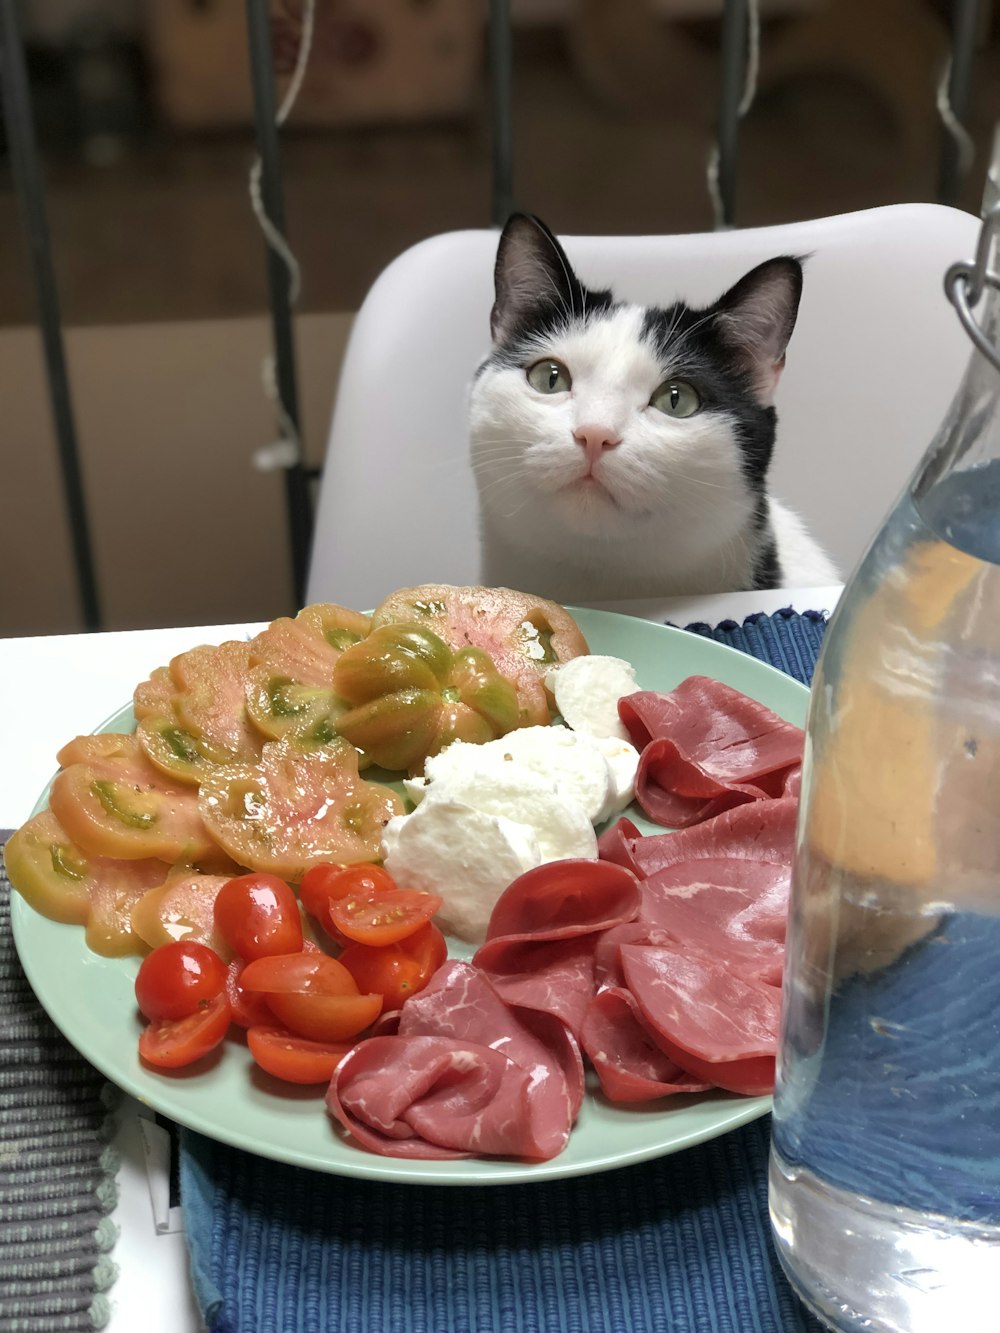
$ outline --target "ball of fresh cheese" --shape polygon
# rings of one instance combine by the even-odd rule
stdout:
[[[634,668],[626,659],[592,654],[578,657],[549,669],[545,675],[545,684],[553,695],[558,712],[568,727],[595,737],[610,737],[627,741],[628,734],[618,715],[618,700],[639,690]]]

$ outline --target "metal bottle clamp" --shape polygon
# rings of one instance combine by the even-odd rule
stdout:
[[[973,316],[972,309],[979,301],[987,285],[1000,290],[1000,274],[989,269],[989,259],[995,236],[1000,230],[1000,202],[995,202],[983,213],[983,222],[979,235],[974,263],[958,262],[950,266],[944,280],[946,294],[956,309],[963,325],[978,349],[996,369],[1000,372],[1000,349],[991,342]]]

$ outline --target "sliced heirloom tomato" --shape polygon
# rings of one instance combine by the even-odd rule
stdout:
[[[340,656],[333,670],[333,687],[352,707],[337,719],[337,730],[381,766],[393,770],[420,771],[425,759],[457,739],[477,743],[499,737],[519,725],[519,704],[515,685],[498,671],[489,656],[480,648],[467,644],[454,651],[428,627],[414,624],[384,624]]]
[[[150,890],[163,883],[171,868],[157,859],[120,860],[88,854],[72,841],[51,811],[44,811],[33,817],[12,835],[4,851],[5,866],[13,887],[38,913],[57,921],[86,926],[86,943],[93,952],[112,957],[143,952],[145,946],[130,924],[133,905]]]
[[[340,1041],[354,1036],[370,1025],[382,1010],[383,1000],[380,994],[361,995],[350,972],[337,961],[321,953],[302,953],[260,958],[243,969],[240,982],[245,991],[262,993],[275,1017],[295,1034],[316,1041]]]
[[[399,943],[380,947],[352,942],[340,955],[338,961],[350,971],[361,991],[382,994],[384,1002],[383,1009],[388,1012],[397,1009],[411,996],[422,990],[447,957],[447,944],[440,930],[432,923],[428,923]]]
[[[232,878],[220,888],[215,897],[213,911],[216,929],[232,951],[245,960],[257,960],[271,955],[299,953],[303,946],[302,922],[297,899],[289,885],[276,876],[258,872]]]
[[[404,623],[420,625],[434,632],[456,651],[472,645],[486,651],[498,671],[515,684],[519,703],[518,726],[543,725],[550,721],[548,700],[542,677],[548,667],[588,652],[588,645],[573,616],[557,603],[509,589],[431,584],[397,590],[377,607],[372,617],[373,630],[385,625]]]
[[[51,810],[72,840],[90,854],[128,860],[152,857],[170,863],[181,861],[195,863],[218,852],[200,815],[194,788],[174,783],[149,763],[135,736],[122,736],[113,753],[96,753],[63,769],[52,783],[49,800]]]
[[[379,857],[381,831],[391,817],[404,811],[403,801],[389,788],[368,782],[359,776],[357,750],[342,738],[322,747],[304,751],[292,739],[266,744],[260,761],[254,764],[227,766],[210,774],[203,783],[197,799],[206,825],[222,848],[238,862],[298,884],[309,867],[327,862],[353,863],[374,861]]]
[[[175,1021],[203,1011],[225,990],[227,966],[216,952],[198,941],[174,941],[154,949],[141,963],[135,982],[135,995],[140,1011],[147,1020]]]
[[[230,950],[214,925],[214,900],[231,876],[213,875],[183,869],[172,869],[164,882],[146,891],[131,908],[131,924],[133,932],[147,945],[154,949],[172,941],[195,940],[207,945],[222,956],[229,957]]]
[[[372,896],[363,892],[355,892],[337,900],[330,908],[329,919],[336,930],[347,939],[366,945],[383,946],[395,944],[413,934],[427,923],[444,903],[440,895],[415,890],[395,888]]]
[[[256,1063],[269,1074],[286,1082],[303,1085],[329,1083],[339,1063],[352,1047],[353,1042],[317,1042],[296,1035],[285,1029],[265,1022],[249,1027],[247,1034],[247,1044]]]
[[[185,1018],[173,1021],[150,1021],[139,1036],[139,1054],[142,1062],[159,1069],[176,1069],[192,1064],[219,1046],[228,1032],[231,1017],[227,997],[223,992],[204,1008]]]

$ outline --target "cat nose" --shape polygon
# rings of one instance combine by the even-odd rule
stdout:
[[[574,440],[584,448],[588,461],[592,463],[601,456],[604,450],[617,447],[621,442],[621,436],[610,428],[600,424],[584,424],[577,427],[573,433]]]

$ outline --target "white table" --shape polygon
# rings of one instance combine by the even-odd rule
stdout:
[[[0,697],[11,701],[0,737],[0,828],[13,828],[25,821],[54,771],[56,751],[73,736],[91,731],[130,700],[135,685],[155,668],[189,647],[252,635],[264,626],[251,624],[175,628],[82,635],[0,639]],[[111,1292],[113,1311],[107,1333],[198,1333],[202,1326],[188,1281],[186,1249],[181,1231],[158,1231],[151,1197],[165,1190],[162,1169],[147,1160],[135,1104],[122,1117],[116,1144],[122,1156],[119,1203],[114,1215],[122,1233],[113,1255],[121,1272]],[[698,621],[714,624],[729,617],[738,621],[757,611],[771,612],[790,605],[797,610],[832,611],[841,592],[839,586],[770,592],[733,593],[707,597],[598,604],[605,609],[681,625]],[[31,699],[45,701],[39,706],[16,706],[30,692]]]

